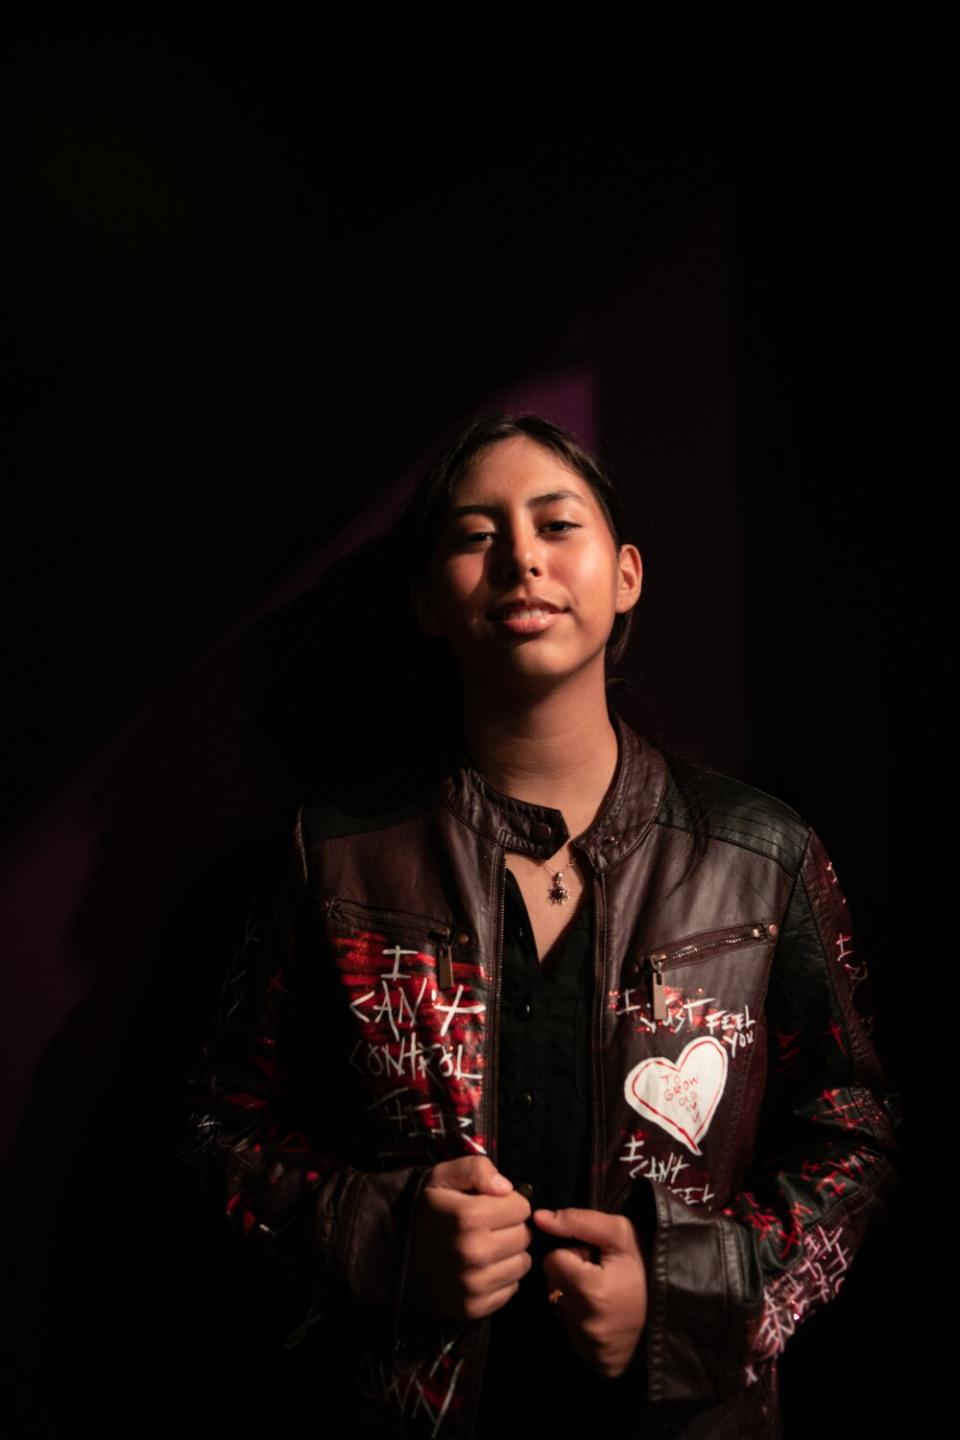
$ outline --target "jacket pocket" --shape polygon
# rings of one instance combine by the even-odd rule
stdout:
[[[451,921],[414,912],[381,908],[338,896],[321,901],[321,910],[328,928],[334,931],[355,931],[382,934],[385,938],[403,940],[406,944],[427,946],[423,953],[436,953],[437,946],[452,945],[456,932]],[[468,937],[463,936],[460,943],[466,943]]]
[[[381,909],[342,896],[321,901],[322,923],[338,983],[340,1011],[349,1031],[347,1063],[364,1085],[367,1113],[377,1133],[377,1162],[382,1165],[400,1164],[411,1158],[433,1160],[486,1151],[481,1130],[484,1038],[487,996],[472,937],[448,919],[406,911]]]
[[[777,924],[766,920],[754,920],[738,925],[696,932],[678,940],[650,948],[631,962],[630,973],[635,986],[648,986],[651,1019],[655,1024],[668,1021],[670,1008],[669,988],[666,979],[667,975],[738,950],[775,941],[779,932]]]
[[[639,944],[624,965],[624,987],[612,995],[614,1013],[607,1081],[610,1110],[618,1116],[619,1132],[609,1151],[613,1169],[621,1176],[625,1190],[612,1196],[621,1201],[629,1184],[641,1177],[662,1184],[686,1203],[709,1204],[722,1189],[726,1152],[736,1144],[746,1089],[765,1064],[763,1005],[770,960],[778,935],[778,924],[762,916],[741,923],[695,931],[659,944]]]
[[[454,987],[456,970],[470,967],[472,960],[471,936],[456,928],[452,921],[414,912],[381,908],[341,897],[332,897],[323,901],[321,907],[328,933],[339,948],[345,940],[354,939],[363,949],[363,969],[382,977],[397,979],[401,968],[412,968],[422,974],[431,974],[436,988],[446,991]]]

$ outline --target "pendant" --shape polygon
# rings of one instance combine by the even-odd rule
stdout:
[[[552,884],[548,892],[548,897],[552,904],[563,904],[569,899],[570,893],[568,889],[563,885],[563,874],[562,870],[558,870],[553,877]]]

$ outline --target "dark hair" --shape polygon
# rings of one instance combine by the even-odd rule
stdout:
[[[470,421],[453,435],[424,473],[399,523],[379,539],[341,557],[312,589],[271,617],[250,636],[251,728],[262,738],[260,762],[271,788],[288,785],[290,797],[341,793],[345,776],[371,774],[375,793],[386,775],[420,776],[444,773],[459,755],[462,737],[461,674],[446,643],[424,634],[416,622],[413,607],[396,601],[428,567],[455,486],[482,448],[522,434],[554,453],[590,486],[619,545],[619,492],[612,475],[568,432],[536,416],[498,414]],[[608,690],[618,712],[640,724],[640,696],[619,665],[629,633],[629,615],[617,616],[607,646],[608,673]],[[376,616],[377,649],[374,665],[365,638],[369,627],[350,620],[362,610]]]
[[[447,512],[456,486],[481,451],[498,442],[522,436],[553,452],[590,487],[604,515],[616,546],[621,544],[620,489],[611,472],[568,431],[536,415],[499,413],[473,419],[456,431],[425,472],[411,500],[404,523],[409,527],[412,574],[424,575],[428,569],[442,522]],[[608,662],[613,666],[624,656],[632,624],[632,611],[617,615],[607,645]]]

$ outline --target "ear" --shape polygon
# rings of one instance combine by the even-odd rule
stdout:
[[[642,561],[639,550],[633,544],[625,544],[620,547],[618,565],[619,572],[616,605],[616,613],[626,613],[635,606],[641,593],[643,573]]]
[[[428,635],[435,637],[441,637],[443,632],[431,587],[423,577],[417,575],[411,583],[410,592],[411,603],[420,628]]]

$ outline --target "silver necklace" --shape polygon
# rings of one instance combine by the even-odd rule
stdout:
[[[570,891],[563,882],[564,870],[560,869],[553,874],[552,882],[547,894],[551,903],[561,905],[567,902],[570,897]],[[571,854],[568,858],[566,868],[573,868],[575,864]]]

